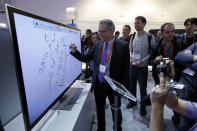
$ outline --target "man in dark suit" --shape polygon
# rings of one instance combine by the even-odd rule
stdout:
[[[108,75],[109,76],[113,79],[121,83],[127,88],[128,88],[129,84],[129,57],[130,59],[129,53],[129,49],[128,44],[120,40],[114,38],[113,33],[114,35],[115,28],[114,24],[111,20],[105,19],[106,20],[101,20],[99,24],[99,30],[98,30],[102,39],[101,41],[97,42],[89,52],[85,55],[81,54],[76,48],[75,44],[71,44],[70,49],[71,47],[71,54],[79,60],[81,61],[88,62],[93,59],[94,65],[93,76],[92,87],[94,90],[95,99],[97,111],[98,125],[98,131],[105,131],[105,107],[106,97],[108,97],[110,104],[110,105],[114,105],[114,97],[115,93],[117,95],[107,83],[104,79],[104,75]],[[117,130],[120,131],[122,130],[121,126],[122,122],[122,117],[121,110],[119,107],[118,112],[118,123]],[[121,104],[120,96],[118,96],[118,108],[119,106],[120,108]],[[112,110],[113,119],[114,121],[114,116],[113,114],[114,110]]]

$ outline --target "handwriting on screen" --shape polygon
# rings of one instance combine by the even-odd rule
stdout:
[[[40,64],[40,69],[39,67],[38,72],[41,76],[44,72],[48,74],[48,80],[50,88],[50,93],[53,89],[53,87],[60,87],[64,86],[65,73],[64,68],[66,64],[69,64],[70,66],[74,66],[76,65],[75,58],[70,55],[70,51],[69,47],[72,41],[71,39],[69,40],[68,38],[66,41],[64,37],[62,37],[58,38],[56,34],[44,33],[43,36],[43,40],[42,45],[43,43],[46,47],[46,50],[44,51],[43,52]]]
[[[28,13],[20,12],[9,10],[14,24],[10,24],[13,37],[18,39],[13,39],[14,47],[16,56],[20,56],[16,58],[17,69],[21,69],[18,73],[18,77],[21,86],[21,93],[23,96],[23,105],[25,117],[27,123],[27,127],[32,128],[34,125],[41,117],[44,112],[50,108],[59,97],[62,94],[67,90],[72,83],[81,73],[81,62],[74,58],[70,53],[69,45],[73,43],[77,44],[78,50],[81,50],[80,30],[76,29],[54,21]]]

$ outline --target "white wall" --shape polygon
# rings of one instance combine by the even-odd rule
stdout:
[[[86,2],[82,3],[81,4],[79,8],[80,12],[79,13],[79,17],[78,21],[80,26],[81,22],[82,21],[86,21],[91,24],[87,26],[93,25],[88,21],[98,21],[103,18],[109,18],[115,21],[116,25],[118,25],[118,30],[122,30],[122,26],[129,23],[132,27],[132,31],[134,31],[133,22],[136,16],[141,15],[146,17],[148,22],[146,27],[146,31],[152,28],[160,28],[161,25],[165,22],[172,22],[177,26],[175,27],[180,29],[185,27],[183,27],[183,22],[186,18],[191,17],[196,17],[197,15],[197,10],[196,6],[197,4],[197,0],[86,0]],[[103,4],[101,3],[105,3],[105,5]]]
[[[3,23],[7,24],[7,19],[5,13],[0,13],[0,23]]]
[[[132,32],[135,31],[133,27],[133,23],[135,16],[142,15],[146,17],[148,22],[146,27],[146,31],[152,28],[160,28],[161,24],[165,22],[173,22],[176,26],[176,28],[183,28],[183,23],[186,18],[191,17],[197,17],[197,10],[196,6],[197,4],[197,0],[15,0],[16,6],[17,7],[31,12],[51,19],[66,24],[72,22],[69,20],[67,20],[65,11],[67,7],[73,6],[77,8],[78,12],[78,20],[74,22],[76,22],[78,26],[82,31],[83,34],[88,27],[94,31],[97,31],[98,25],[98,21],[102,19],[107,18],[111,19],[115,22],[116,26],[116,30],[121,31],[124,24],[130,24],[132,27]]]

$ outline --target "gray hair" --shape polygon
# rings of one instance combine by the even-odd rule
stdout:
[[[173,23],[169,22],[168,23],[164,23],[161,27],[161,29],[160,29],[162,33],[164,32],[164,28],[167,26],[174,26],[175,28],[175,25]]]
[[[115,30],[115,26],[112,20],[108,19],[103,19],[105,20],[102,20],[98,23],[101,24],[107,24],[107,29],[110,30]]]

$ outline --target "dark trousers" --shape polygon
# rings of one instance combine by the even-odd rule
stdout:
[[[130,69],[130,85],[129,90],[135,97],[136,95],[136,91],[137,81],[138,81],[140,89],[140,93],[141,101],[146,95],[147,97],[147,89],[146,91],[147,85],[148,69],[148,67],[139,67],[131,66]],[[146,108],[146,106],[142,101],[140,107],[141,108]]]
[[[0,131],[4,131],[4,130],[1,124],[1,118],[0,120]]]
[[[155,84],[155,86],[160,83],[158,75],[159,73],[157,70],[157,65],[153,64],[152,69],[152,74]]]
[[[114,93],[115,93],[110,86],[106,83],[102,84],[98,82],[97,81],[97,85],[95,87],[94,92],[96,104],[97,113],[98,125],[98,130],[96,131],[105,131],[105,111],[106,97],[108,97],[109,101],[111,106],[114,105]],[[121,126],[122,122],[122,116],[121,109],[118,109],[118,131],[121,131],[122,130]],[[122,106],[121,105],[121,100],[119,95],[118,97],[118,107]],[[114,122],[114,109],[111,108],[112,112],[113,120]]]

